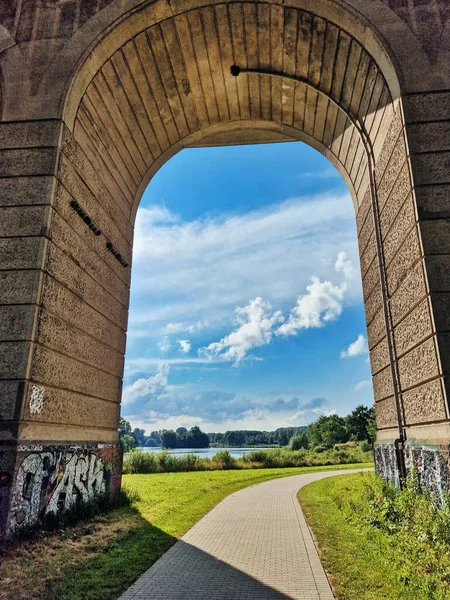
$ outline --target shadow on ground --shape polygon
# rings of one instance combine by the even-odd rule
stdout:
[[[282,593],[192,545],[179,540],[177,544],[172,547],[150,571],[142,577],[122,596],[121,600],[129,599],[150,600],[240,600],[246,599],[259,600],[288,600],[292,597]],[[177,558],[181,552],[182,562]]]
[[[43,596],[32,596],[33,600],[103,600],[115,600],[124,592],[124,598],[133,598],[133,593],[138,593],[139,600],[178,600],[239,600],[250,598],[261,600],[289,600],[289,597],[191,545],[181,541],[149,523],[133,510],[136,517],[135,526],[126,534],[116,537],[101,554],[96,553],[75,565],[67,565],[63,577],[58,581],[50,582]],[[181,570],[177,561],[176,566],[171,564],[170,557],[179,552],[183,552],[184,558]],[[153,565],[151,575],[142,580],[137,580]],[[130,592],[125,591],[132,585]],[[154,565],[162,557],[160,563]]]

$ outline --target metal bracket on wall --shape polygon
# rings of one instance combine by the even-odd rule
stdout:
[[[97,236],[101,235],[101,230],[97,226],[91,218],[81,206],[74,199],[70,203],[71,208],[73,209],[93,232]]]
[[[107,241],[106,246],[106,247],[114,256],[121,264],[124,267],[128,267],[128,264],[119,252],[110,241]]]

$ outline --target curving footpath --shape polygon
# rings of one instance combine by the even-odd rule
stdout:
[[[120,600],[284,600],[288,599],[309,600],[333,600],[333,594],[296,496],[299,489],[307,484],[330,476],[354,473],[363,469],[319,472],[287,477],[257,484],[234,493],[227,497],[204,517],[121,596]]]

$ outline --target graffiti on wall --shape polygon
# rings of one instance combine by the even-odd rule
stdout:
[[[430,493],[440,505],[444,501],[444,492],[450,492],[450,455],[449,448],[424,444],[411,439],[405,445],[404,456],[407,475],[411,475],[413,471],[417,474],[419,486]],[[375,463],[376,473],[383,478],[398,486],[399,482],[399,477],[394,444],[376,444],[375,449]]]
[[[97,495],[109,490],[109,471],[98,449],[83,448],[47,449],[38,447],[26,453],[17,470],[11,497],[8,529],[10,533],[36,525],[48,515],[55,516],[71,508],[78,501],[89,502]]]

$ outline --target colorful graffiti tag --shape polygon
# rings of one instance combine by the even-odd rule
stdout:
[[[110,491],[110,467],[103,458],[100,448],[85,447],[61,448],[48,448],[37,447],[26,449],[25,455],[17,470],[12,490],[8,528],[9,535],[36,525],[48,515],[55,516],[69,509],[78,501],[89,502],[97,495]]]

